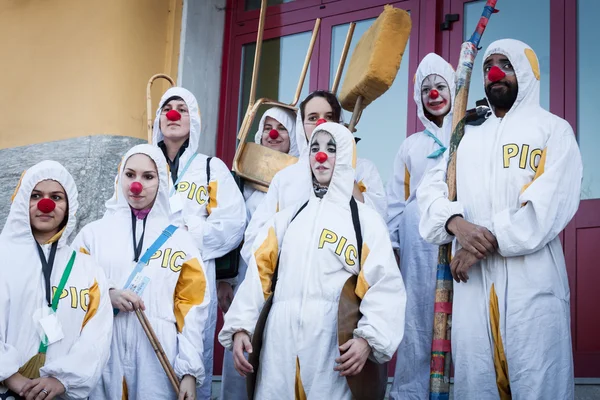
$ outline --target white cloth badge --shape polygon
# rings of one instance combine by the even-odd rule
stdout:
[[[183,208],[183,203],[178,192],[176,192],[169,198],[170,210],[172,214],[174,214],[182,210]]]
[[[64,338],[64,334],[62,328],[62,326],[55,313],[51,313],[51,314],[39,320],[41,326],[48,340],[47,345],[50,345],[59,341]]]

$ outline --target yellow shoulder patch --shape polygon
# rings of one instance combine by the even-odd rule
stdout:
[[[533,73],[535,77],[539,82],[540,79],[540,70],[538,61],[537,57],[535,53],[532,49],[528,48],[524,50],[526,56],[531,66]]]
[[[367,244],[363,242],[362,250],[362,254],[360,264],[361,268],[358,276],[356,288],[354,293],[361,299],[363,299],[370,286],[367,281],[364,275],[364,269],[362,267],[366,261],[367,257],[369,256],[370,250]]]

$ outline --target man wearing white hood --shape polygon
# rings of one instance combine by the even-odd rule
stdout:
[[[298,150],[294,131],[295,123],[294,116],[290,111],[280,107],[272,107],[265,112],[260,120],[255,137],[255,143],[298,157]],[[235,371],[232,353],[226,350],[224,356],[220,400],[238,400],[246,397],[246,380]],[[243,185],[243,194],[246,201],[247,221],[250,221],[254,212],[267,194],[248,185]],[[228,310],[234,295],[234,289],[231,282],[223,280],[218,283],[218,291],[219,305],[225,314]],[[236,291],[246,275],[247,264],[240,258],[238,274],[235,284]]]
[[[390,398],[420,400],[428,397],[434,310],[438,247],[424,241],[419,234],[418,229],[420,215],[416,197],[417,189],[426,173],[441,160],[448,147],[452,125],[452,111],[454,88],[454,72],[449,63],[435,53],[429,53],[420,63],[415,76],[414,95],[418,116],[426,129],[410,136],[402,144],[394,161],[394,176],[387,185],[388,208],[388,227],[394,248],[399,249],[401,270],[407,290],[407,300],[405,334],[398,351],[398,359]]]
[[[312,189],[312,183],[309,178],[303,174],[308,157],[304,157],[309,151],[308,144],[313,132],[318,125],[327,121],[339,122],[341,118],[341,106],[334,94],[326,91],[319,90],[310,94],[300,105],[297,115],[295,129],[296,142],[300,156],[298,163],[289,166],[278,172],[273,178],[266,196],[256,209],[246,230],[241,254],[247,264],[250,260],[252,244],[261,227],[277,212],[300,201],[308,199]],[[387,212],[387,204],[384,187],[376,167],[371,161],[365,159],[357,158],[355,174],[355,184],[353,190],[353,197],[374,209],[385,219]]]
[[[204,332],[204,363],[207,377],[198,392],[198,400],[210,399],[211,393],[214,342],[217,312],[216,278],[215,259],[225,255],[238,247],[243,237],[246,220],[246,213],[244,199],[228,168],[220,159],[197,153],[201,131],[201,118],[197,101],[193,94],[184,88],[174,87],[167,90],[160,101],[153,127],[153,144],[161,148],[170,167],[172,182],[176,188],[171,191],[170,202],[173,222],[186,228],[194,239],[203,259],[211,289],[211,301],[208,320]]]
[[[455,369],[454,396],[460,399],[551,399],[574,399],[573,363],[570,330],[570,296],[564,257],[558,234],[564,229],[578,208],[582,175],[582,161],[572,128],[566,121],[542,109],[539,104],[540,72],[537,56],[529,46],[517,40],[506,39],[493,42],[485,52],[483,67],[486,95],[494,113],[480,126],[467,126],[457,154],[457,201],[451,202],[447,199],[446,159],[431,170],[417,191],[417,198],[422,214],[419,228],[423,237],[431,243],[442,244],[455,240],[456,252],[451,262],[451,269],[455,281],[452,326],[452,352]]]

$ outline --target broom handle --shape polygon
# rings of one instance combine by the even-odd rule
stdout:
[[[439,247],[434,306],[434,317],[430,373],[430,399],[447,399],[449,393],[451,350],[451,337],[453,290],[453,283],[450,268],[450,262],[452,254],[452,242]],[[491,15],[496,12],[495,6],[498,0],[488,0],[475,31],[469,40],[462,44],[459,62],[456,72],[456,82],[452,128],[449,150],[449,160],[447,172],[448,200],[455,201],[457,196],[456,183],[456,152],[464,134],[465,120],[471,75],[474,61],[477,54],[480,41]]]
[[[154,331],[145,314],[142,310],[137,309],[135,312],[141,325],[153,348],[174,390],[177,395],[179,392],[179,384],[175,373]]]
[[[151,89],[153,84],[155,80],[161,78],[166,80],[170,83],[171,87],[175,86],[174,80],[169,76],[165,74],[157,74],[152,76],[149,80],[147,84],[146,92],[147,110],[147,129],[148,143],[152,143],[152,137],[154,116],[152,110],[152,102]]]

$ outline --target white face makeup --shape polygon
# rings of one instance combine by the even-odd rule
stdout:
[[[176,141],[185,138],[189,137],[190,131],[190,119],[188,107],[183,100],[171,100],[170,102],[163,106],[160,116],[160,128],[165,138]],[[171,114],[167,115],[171,110],[175,110],[179,115],[175,114]]]
[[[424,109],[430,114],[435,117],[442,117],[449,113],[451,105],[451,97],[449,85],[444,78],[436,74],[430,74],[423,81],[421,91],[422,101]]]
[[[290,140],[289,133],[284,125],[273,118],[267,116],[264,123],[261,141],[261,144],[274,150],[279,151],[284,153],[288,153],[290,148]]]
[[[312,140],[310,148],[310,163],[311,169],[318,183],[324,186],[328,186],[330,184],[335,166],[336,156],[336,144],[331,134],[325,131],[320,131]]]
[[[144,154],[133,154],[127,161],[121,177],[120,178],[122,189],[130,206],[135,209],[142,210],[152,207],[158,191],[159,180],[156,166],[153,160],[148,156]],[[134,182],[137,184],[131,187]],[[136,185],[138,190],[134,190]]]

